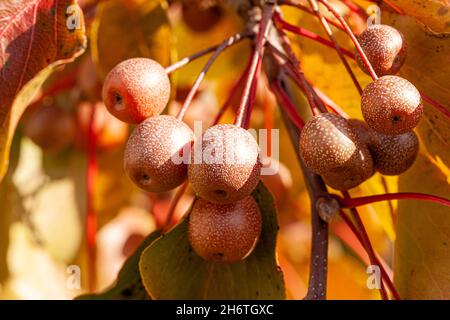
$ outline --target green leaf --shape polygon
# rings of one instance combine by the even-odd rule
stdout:
[[[139,260],[142,253],[150,244],[160,236],[160,231],[156,230],[149,235],[140,245],[136,250],[134,254],[130,256],[124,264],[118,275],[116,282],[108,289],[102,293],[96,294],[91,294],[83,295],[77,298],[81,300],[128,300],[149,299],[148,295],[142,283],[139,271]]]
[[[143,282],[151,298],[156,299],[285,299],[285,293],[282,273],[276,262],[275,254],[276,238],[278,227],[275,209],[272,196],[261,182],[252,195],[258,203],[262,216],[262,231],[260,239],[253,253],[243,261],[230,264],[220,264],[205,261],[195,254],[188,241],[187,230],[189,215],[185,218],[173,229],[154,242],[143,252],[139,266]]]
[[[154,0],[131,0],[127,1],[119,0],[112,0],[103,2],[98,6],[96,16],[92,26],[91,35],[91,52],[93,60],[96,64],[99,75],[103,77],[116,65],[124,60],[135,57],[146,57],[154,59],[165,66],[170,63],[172,51],[171,47],[172,43],[171,30],[166,11],[167,6],[164,1]]]

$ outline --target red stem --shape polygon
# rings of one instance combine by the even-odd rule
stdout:
[[[218,113],[212,123],[212,125],[214,125],[218,123],[225,112],[229,106],[230,106],[231,102],[243,84],[251,64],[251,55],[250,58],[243,72],[235,83],[231,89],[229,94],[226,100],[221,107]]]
[[[255,77],[250,91],[250,96],[248,104],[244,122],[244,128],[247,129],[249,128],[251,115],[255,101],[258,83],[258,77]],[[256,74],[260,74],[261,65],[262,59],[260,59],[257,68]]]
[[[369,72],[370,75],[374,80],[379,78],[378,77],[359,43],[359,42],[351,29],[348,25],[344,18],[334,9],[334,7],[329,4],[327,0],[317,0],[321,3],[336,17],[344,28],[346,32],[350,37],[356,48],[361,58],[361,59]]]
[[[289,3],[289,5],[294,6],[299,9],[303,11],[313,15],[315,14],[313,10],[312,10],[308,7],[300,3]],[[327,17],[325,17],[326,21],[335,27],[339,29],[344,31],[344,28],[340,25],[342,24],[338,23],[331,19]],[[282,0],[281,4],[288,4],[283,1]]]
[[[222,45],[223,45],[223,42],[207,48],[195,53],[192,55],[184,58],[180,60],[165,68],[166,73],[169,74],[177,70],[195,60],[205,55],[215,51]],[[250,37],[253,33],[246,31],[240,34],[242,38]]]
[[[368,16],[364,9],[362,8],[358,5],[354,3],[350,0],[341,0],[351,11],[355,13],[359,16],[364,19],[367,19]]]
[[[96,109],[93,105],[89,121],[88,136],[87,165],[86,179],[87,199],[86,230],[86,237],[88,260],[88,276],[89,290],[92,292],[96,290],[97,282],[97,250],[96,245],[97,223],[97,217],[94,204],[95,184],[98,169],[97,165],[96,150],[96,146],[97,134],[94,126]]]
[[[431,98],[422,93],[421,92],[422,99],[429,103],[430,104],[437,109],[447,117],[450,118],[450,112],[448,109]]]
[[[355,86],[360,94],[362,93],[362,89],[357,79],[348,62],[344,56],[341,48],[334,36],[333,32],[330,27],[328,23],[320,11],[316,0],[308,0],[312,9],[315,13],[321,24],[324,30],[332,42],[335,49],[348,74],[349,74]]]
[[[163,231],[167,231],[171,225],[172,223],[175,210],[179,202],[186,190],[188,185],[188,182],[186,181],[179,187],[172,199],[169,210],[168,211],[165,222],[162,228]]]
[[[283,29],[304,37],[311,39],[329,47],[334,48],[333,42],[326,39],[318,35],[311,31],[291,24],[282,19],[278,12],[274,14],[276,23]],[[350,58],[354,59],[354,53],[346,49],[342,48],[342,53]]]
[[[370,263],[380,266],[381,275],[383,279],[389,288],[391,292],[393,297],[398,300],[400,299],[398,294],[387,272],[385,267],[380,258],[376,254],[373,250],[373,246],[372,249],[374,255],[370,256],[369,251],[370,249],[366,247],[367,243],[363,239],[361,233],[356,226],[346,214],[341,210],[340,215],[350,229],[357,238],[359,242],[364,248],[371,262],[371,258],[375,262]],[[370,239],[365,239],[368,240],[368,244],[370,244]]]
[[[234,35],[225,40],[222,44],[218,46],[214,53],[203,68],[195,81],[184,102],[181,108],[178,113],[177,118],[180,120],[182,120],[195,95],[199,88],[201,83],[206,75],[206,74],[212,65],[216,60],[223,50],[237,43],[244,38],[243,34],[239,33],[239,34]]]
[[[360,197],[345,199],[339,197],[337,198],[342,208],[352,208],[374,203],[383,201],[394,200],[419,200],[432,202],[444,205],[450,207],[450,200],[442,197],[427,194],[410,192],[400,192],[398,193],[389,193],[377,195],[368,196]]]
[[[293,123],[299,130],[300,131],[302,130],[305,124],[298,114],[296,107],[281,87],[281,85],[277,82],[271,84],[272,91],[273,91],[278,100],[282,102],[281,106],[286,112]]]
[[[234,124],[237,126],[242,126],[247,107],[248,107],[249,97],[254,78],[257,76],[258,69],[258,65],[260,65],[263,55],[267,38],[268,33],[270,29],[274,7],[274,4],[266,4],[263,9],[262,17],[259,26],[259,30],[256,39],[255,47],[246,81]]]

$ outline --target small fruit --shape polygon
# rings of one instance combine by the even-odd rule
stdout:
[[[350,119],[349,121],[357,132],[360,140],[362,140],[368,147],[372,156],[375,170],[385,175],[398,175],[406,171],[413,163],[417,155],[419,147],[419,142],[416,134],[412,131],[399,135],[387,135],[379,133],[369,128],[364,122],[354,119]]]
[[[218,24],[224,14],[223,9],[213,1],[184,0],[182,7],[182,16],[183,20],[188,27],[193,31],[198,32],[205,32],[211,29]]]
[[[401,33],[396,29],[387,25],[376,25],[369,26],[358,38],[360,44],[369,61],[374,69],[375,73],[379,76],[388,75],[397,73],[405,61],[407,48],[405,39]],[[361,57],[357,51],[355,55],[358,64],[365,73],[368,73],[368,71],[361,58]]]
[[[418,124],[423,113],[423,106],[419,91],[407,80],[397,76],[384,76],[369,84],[363,91],[361,106],[363,116],[367,124],[373,129],[378,132],[392,135],[405,133],[412,130]]]
[[[189,217],[188,233],[190,242],[194,250],[199,256],[208,261],[223,262],[233,262],[243,260],[251,253],[259,238],[261,231],[261,215],[257,204],[251,196],[248,196],[237,202],[229,204],[214,204],[202,199],[198,199],[195,203]]]
[[[77,132],[76,130],[75,147],[82,151],[87,151],[89,136],[89,127],[93,110],[95,109],[93,124],[93,128],[96,138],[96,151],[108,151],[116,149],[124,145],[128,137],[129,125],[119,120],[109,113],[103,102],[92,103],[90,102],[81,102],[76,108],[75,115]]]
[[[373,141],[369,146],[373,157],[376,170],[382,174],[387,175],[398,175],[406,171],[414,162],[417,156],[419,148],[419,142],[416,134],[412,131],[399,135],[386,135],[374,132],[373,137],[374,135]]]
[[[225,204],[234,202],[242,199],[247,196],[254,190],[260,179],[261,164],[259,160],[259,152],[257,143],[251,134],[244,129],[234,125],[228,124],[220,124],[209,128],[204,132],[201,142],[195,142],[190,164],[188,166],[188,176],[194,191],[198,193],[200,197],[214,203]]]
[[[61,151],[63,149],[73,142],[75,135],[75,124],[71,113],[57,106],[46,106],[38,108],[28,115],[24,130],[26,135],[35,143],[40,146],[43,150],[53,152]]]
[[[154,60],[146,58],[131,58],[120,63],[111,70],[105,79],[102,92],[103,101],[110,112],[116,117],[124,122],[133,123],[139,123],[151,116],[159,115],[167,105],[170,95],[170,82],[164,68]]]
[[[327,185],[337,190],[347,190],[357,186],[371,177],[374,173],[374,166],[371,154],[369,150],[365,145],[358,143],[358,152],[353,155],[346,165],[330,169],[321,175]]]
[[[172,116],[166,115],[158,115],[160,116],[151,117],[138,125],[134,130],[130,136],[126,146],[124,158],[124,166],[125,170],[134,183],[139,187],[144,190],[152,192],[162,192],[170,190],[178,186],[186,179],[187,171],[187,164],[191,146],[194,140],[194,135],[191,129],[183,122]]]
[[[327,172],[332,169],[347,166],[349,162],[353,162],[354,156],[358,151],[358,147],[356,142],[357,136],[352,127],[345,118],[335,114],[326,113],[317,115],[307,122],[300,135],[299,149],[306,166],[315,173],[320,174]]]

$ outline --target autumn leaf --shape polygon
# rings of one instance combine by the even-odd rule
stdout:
[[[0,117],[0,180],[4,177],[7,167],[10,146],[13,134],[21,115],[38,89],[49,76],[58,66],[70,62],[84,51],[86,40],[84,33],[83,15],[75,0],[65,0],[61,1],[41,0],[13,1],[8,0],[0,3]]]
[[[261,236],[257,245],[252,254],[243,261],[230,264],[220,264],[207,262],[195,254],[190,245],[187,236],[188,216],[173,229],[155,241],[142,253],[140,264],[140,270],[143,282],[150,296],[154,299],[284,299],[285,294],[282,274],[277,266],[275,258],[275,240],[278,227],[276,219],[276,214],[272,198],[267,189],[260,183],[256,190],[252,194],[260,207],[263,223]]]
[[[173,53],[171,47],[172,42],[171,31],[166,12],[166,5],[164,1],[154,0],[134,0],[128,1],[118,0],[104,1],[98,6],[96,15],[92,26],[91,35],[91,51],[92,57],[97,66],[100,77],[104,78],[109,71],[116,65],[124,60],[135,57],[145,57],[154,59],[164,66],[169,64]]]
[[[446,269],[450,262],[447,245],[450,228],[449,208],[438,205],[416,201],[402,201],[398,207],[397,236],[394,265],[395,281],[401,297],[408,299],[450,299],[450,284],[448,280]],[[401,70],[401,75],[416,85],[421,92],[444,104],[450,102],[450,91],[447,84],[450,83],[450,39],[432,33],[421,23],[429,20],[430,9],[440,1],[426,1],[426,8],[414,11],[416,4],[408,2],[411,6],[403,6],[406,11],[415,16],[398,15],[391,11],[384,11],[383,22],[392,25],[404,34],[408,45],[408,56],[405,64]],[[422,151],[413,167],[399,178],[399,191],[414,191],[450,198],[450,122],[444,115],[430,105],[426,103],[423,118],[417,129],[421,144]]]
[[[161,232],[158,230],[153,232],[143,241],[132,255],[127,259],[119,273],[116,281],[112,286],[101,293],[97,294],[91,294],[83,295],[77,298],[81,300],[99,300],[110,299],[121,300],[132,299],[136,300],[141,299],[149,299],[147,292],[146,292],[142,282],[139,270],[139,262],[142,252],[156,239],[160,236]]]

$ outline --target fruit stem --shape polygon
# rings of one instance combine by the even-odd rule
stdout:
[[[308,0],[310,6],[315,14],[319,20],[324,30],[332,42],[340,59],[351,78],[355,86],[360,94],[362,93],[362,89],[357,79],[348,62],[344,56],[341,48],[336,39],[330,26],[320,11],[318,4],[316,0]]]
[[[322,37],[307,29],[293,25],[282,19],[279,13],[275,13],[274,16],[276,24],[280,26],[282,30],[283,29],[296,34],[303,37],[311,39],[331,48],[335,48],[333,42]],[[350,51],[346,49],[342,48],[342,53],[350,58],[354,58],[354,54]]]
[[[335,10],[333,6],[329,4],[327,0],[317,0],[321,3],[336,17],[344,28],[346,32],[350,37],[364,64],[373,80],[379,79],[373,68],[357,39],[350,27],[348,25],[344,18]]]
[[[292,52],[289,40],[286,35],[281,29],[276,29],[282,42],[283,49],[287,51],[289,55],[287,55],[282,52],[276,47],[269,43],[269,48],[275,59],[280,67],[291,77],[307,98],[311,111],[315,115],[321,112],[326,112],[326,109],[322,102],[315,99],[315,94],[312,88],[306,79],[303,72],[300,67],[300,63],[293,52]],[[281,58],[285,61],[280,61]]]
[[[368,237],[364,240],[362,234],[348,216],[341,210],[340,212],[340,216],[351,230],[365,250],[369,258],[370,263],[379,266],[381,273],[382,278],[389,288],[392,295],[396,300],[401,300],[386,270],[384,264],[374,251],[372,246]],[[382,286],[380,289],[380,293],[383,297],[384,293],[381,293],[381,290],[385,290],[382,282]],[[359,216],[358,212],[355,213]]]
[[[397,193],[388,193],[377,195],[368,196],[352,198],[345,199],[338,197],[337,198],[342,208],[352,208],[374,203],[383,201],[394,200],[419,200],[432,202],[440,204],[445,206],[450,207],[450,200],[442,197],[427,194],[410,192],[401,192]]]
[[[258,33],[256,40],[255,47],[253,55],[252,60],[248,73],[241,100],[238,109],[235,121],[235,126],[242,126],[244,117],[248,104],[251,88],[258,71],[258,65],[260,65],[264,51],[266,40],[270,29],[274,7],[273,3],[269,3],[264,5]]]
[[[232,100],[239,90],[244,83],[245,77],[249,69],[251,63],[251,59],[250,58],[243,72],[233,86],[230,91],[228,96],[226,100],[221,107],[218,113],[212,123],[212,125],[214,125],[218,123],[225,112],[230,105]]]
[[[304,119],[301,119],[297,112],[297,110],[293,103],[281,87],[281,85],[279,82],[276,82],[272,83],[271,88],[276,97],[279,102],[279,104],[284,110],[287,114],[292,122],[299,131],[300,132],[303,128],[305,124],[303,120]]]
[[[447,117],[450,118],[450,112],[447,108],[440,104],[436,101],[425,95],[426,94],[421,93],[421,95],[423,99],[424,100],[437,109]]]
[[[315,14],[313,10],[310,8],[306,6],[301,3],[294,0],[290,0],[292,1],[279,1],[280,6],[281,5],[286,4],[292,6],[294,6],[299,9],[303,11],[313,15]],[[327,17],[325,17],[325,18],[328,23],[341,30],[344,31],[344,28],[340,25],[342,24],[338,23],[331,19]]]
[[[192,55],[184,58],[180,60],[165,68],[166,74],[170,74],[184,66],[197,59],[204,56],[205,55],[215,51],[225,42],[230,39],[228,39],[223,42],[207,48],[195,53]],[[240,35],[241,38],[234,43],[236,43],[245,38],[247,38],[253,35],[253,32],[247,30],[243,32],[235,35],[236,36]]]
[[[225,49],[235,44],[244,39],[243,34],[245,33],[239,33],[232,36],[225,40],[222,44],[218,46],[214,53],[209,59],[206,64],[201,71],[190,90],[185,100],[183,105],[179,111],[176,119],[182,120],[196,93],[207,72],[218,57]]]
[[[97,280],[97,250],[96,245],[97,223],[97,216],[95,210],[94,203],[95,183],[98,171],[96,153],[97,134],[95,128],[95,118],[96,108],[93,107],[90,115],[88,131],[87,169],[86,176],[86,192],[87,202],[86,225],[86,237],[88,261],[88,278],[89,290],[92,292],[96,290]]]
[[[255,101],[256,97],[256,93],[258,84],[258,77],[255,77],[253,81],[249,95],[249,99],[245,114],[245,117],[243,126],[246,130],[247,129],[249,128],[251,115]],[[259,59],[256,74],[259,75],[261,67],[262,59]]]
[[[176,208],[181,198],[185,192],[187,188],[188,184],[187,180],[178,188],[176,192],[171,201],[170,207],[167,214],[165,222],[162,228],[163,233],[167,231],[170,227],[172,224],[175,211]]]
[[[338,105],[325,94],[320,90],[316,87],[313,87],[313,88],[317,95],[319,99],[321,99],[331,111],[344,117],[345,118],[349,118],[349,115]]]
[[[362,7],[355,3],[350,0],[341,0],[343,4],[347,6],[351,11],[355,13],[360,17],[364,19],[367,19],[368,15],[367,14]]]

